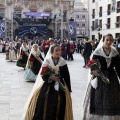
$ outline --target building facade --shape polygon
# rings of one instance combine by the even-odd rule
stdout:
[[[55,37],[59,36],[64,37],[68,37],[69,23],[70,18],[72,17],[71,13],[73,12],[74,2],[74,0],[0,0],[0,19],[6,20],[5,21],[5,38],[11,38],[11,39],[19,37],[19,27],[22,26],[18,23],[23,22],[30,20],[28,23],[32,23],[30,21],[31,21],[34,23],[38,24],[39,20],[41,23],[46,21],[50,21],[47,27],[48,27],[48,32],[46,37]],[[38,12],[51,13],[50,18],[47,17],[43,15],[41,18],[41,16],[36,18],[37,17],[31,16],[27,16],[23,13],[25,12],[29,12],[33,13]],[[26,34],[21,37],[29,38],[30,40],[30,34]],[[38,34],[37,37],[45,37],[44,35],[40,34]],[[57,18],[56,20],[56,16],[58,16]],[[35,36],[34,34],[33,37]],[[32,37],[32,34],[31,35]]]
[[[88,26],[89,28],[88,23],[88,13],[87,9],[86,9],[84,4],[79,0],[76,0],[74,3],[74,19],[77,24],[76,31],[77,37],[80,38],[88,37]]]
[[[109,33],[111,33],[115,39],[116,38],[120,35],[120,0],[89,0],[88,6],[89,16],[89,23],[90,35],[90,39],[94,40],[96,37],[96,39],[100,39],[105,35]]]

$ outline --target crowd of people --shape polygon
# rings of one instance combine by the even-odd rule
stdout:
[[[71,94],[72,91],[70,75],[68,67],[66,61],[72,61],[74,60],[73,56],[74,52],[80,53],[84,59],[85,65],[82,67],[86,68],[89,62],[90,58],[95,61],[96,59],[99,65],[100,72],[95,67],[91,69],[89,73],[88,84],[84,100],[83,111],[82,116],[82,120],[120,120],[120,87],[119,83],[120,73],[120,38],[117,39],[116,44],[114,44],[114,40],[112,34],[106,34],[101,41],[97,40],[92,41],[85,37],[84,40],[75,42],[76,41],[62,40],[55,41],[51,37],[48,41],[43,40],[40,44],[33,41],[25,41],[21,42],[19,39],[17,42],[4,43],[4,45],[0,40],[0,52],[6,52],[6,60],[11,60],[9,61],[17,60],[16,65],[25,69],[24,75],[25,81],[35,81],[33,89],[29,97],[25,106],[24,113],[21,120],[73,120],[73,114]],[[106,84],[102,77],[100,75],[101,71],[106,77],[109,81],[109,84]],[[44,57],[43,55],[41,52],[44,52]]]

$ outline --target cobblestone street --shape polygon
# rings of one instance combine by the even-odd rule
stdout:
[[[5,54],[1,53],[0,54],[0,120],[20,120],[24,106],[32,88],[34,84],[35,83],[29,82],[25,82],[24,77],[23,79],[24,71],[22,68],[18,68],[16,65],[16,62],[13,62],[5,61]],[[74,55],[74,61],[69,61],[68,63],[67,61],[70,72],[72,88],[72,96],[73,106],[74,116],[74,120],[81,120],[81,115],[82,103],[84,94],[86,87],[87,79],[88,69],[84,69],[82,66],[84,65],[84,63],[83,59],[80,54],[76,53]]]

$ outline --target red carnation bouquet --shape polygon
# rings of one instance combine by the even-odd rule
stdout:
[[[6,50],[6,54],[8,55],[9,54],[9,50]]]
[[[24,52],[22,52],[19,54],[23,56],[24,54]]]
[[[29,58],[29,61],[34,61],[34,58]]]
[[[24,52],[20,52],[18,59],[19,60],[21,60],[24,54]]]
[[[53,67],[48,66],[44,66],[43,68],[42,66],[42,69],[40,73],[41,76],[48,75],[49,75],[49,76],[53,74],[59,77],[60,79],[59,71],[58,74],[56,74],[55,69],[51,68]],[[66,90],[65,86],[60,82],[60,80],[59,78],[57,82],[58,82],[60,88],[64,91]],[[49,80],[50,84],[52,81],[53,80]]]
[[[101,72],[100,67],[99,61],[96,59],[92,59],[94,60],[90,60],[87,64],[86,66],[89,68],[91,68],[91,70],[97,70],[99,75],[99,76],[105,84],[110,84],[110,82],[108,78]]]
[[[29,58],[28,61],[29,59],[28,63],[30,69],[31,67],[32,69],[33,65],[34,58]]]
[[[7,50],[6,51],[6,60],[9,60],[9,52],[11,51]]]

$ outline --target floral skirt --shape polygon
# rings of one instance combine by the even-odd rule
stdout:
[[[36,81],[37,75],[35,75],[32,71],[32,70],[27,67],[26,68],[24,75],[24,79],[27,81]]]

